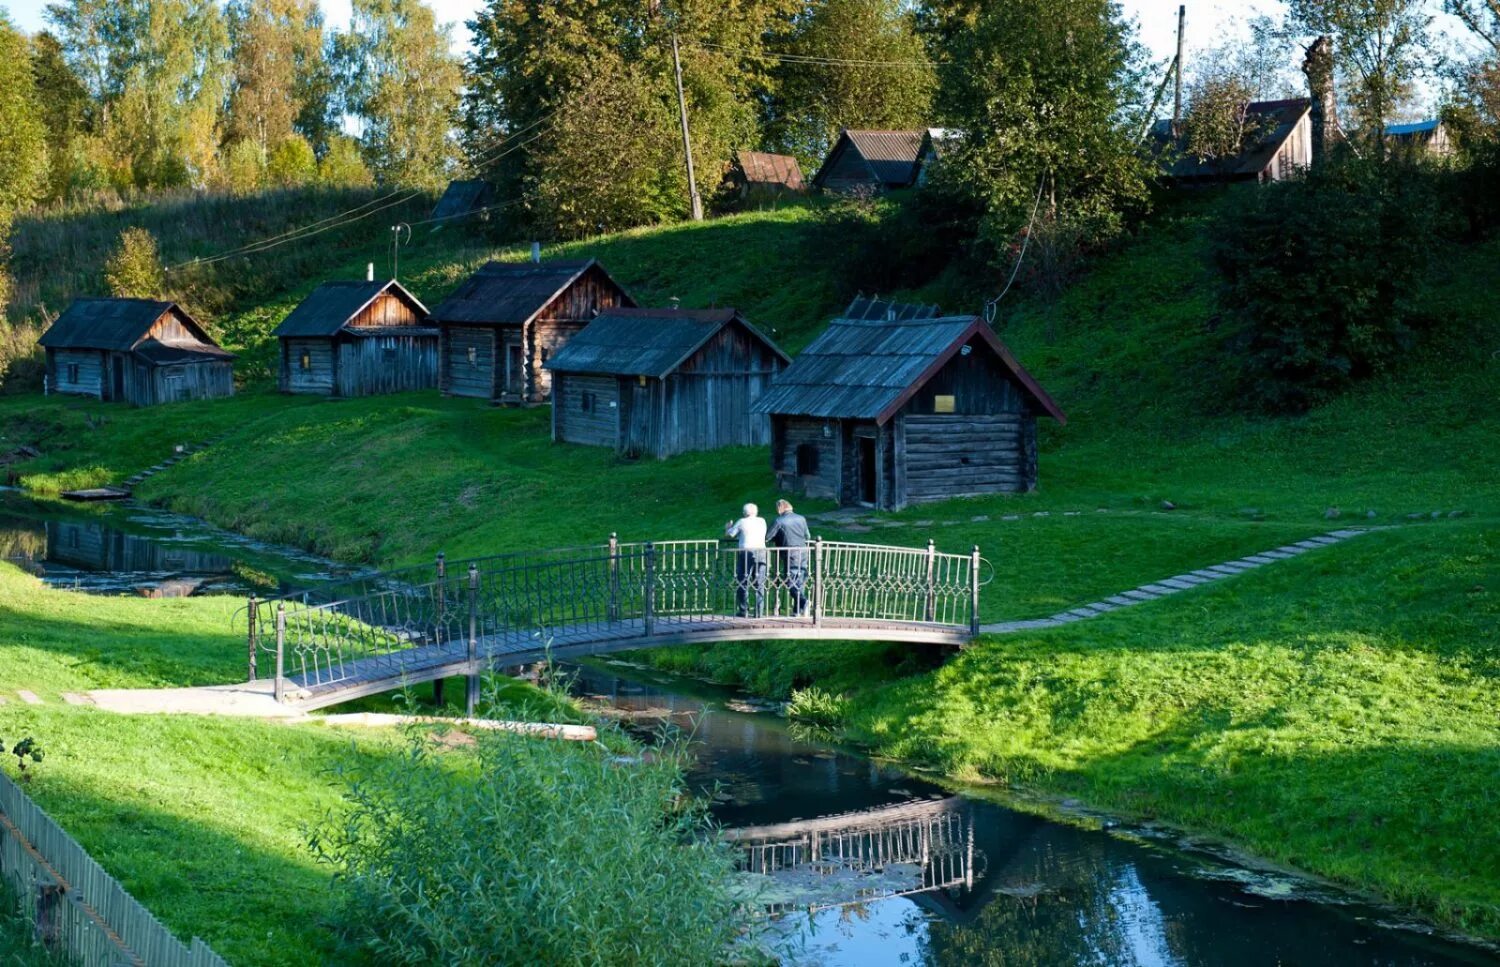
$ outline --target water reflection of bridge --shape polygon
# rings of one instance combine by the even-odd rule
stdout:
[[[769,902],[767,912],[780,913],[792,909],[815,909],[946,890],[971,890],[977,876],[982,876],[983,854],[975,851],[973,822],[958,796],[935,800],[915,801],[807,820],[725,830],[723,836],[739,850],[740,868],[747,872],[785,879],[790,874],[812,879],[797,902]]]

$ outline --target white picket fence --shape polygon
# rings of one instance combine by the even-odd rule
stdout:
[[[23,911],[48,945],[84,967],[228,967],[227,963],[197,937],[190,946],[181,942],[60,828],[9,776],[0,771],[0,872],[21,900]]]

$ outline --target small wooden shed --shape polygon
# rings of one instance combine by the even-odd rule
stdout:
[[[493,188],[488,182],[481,179],[451,180],[431,213],[429,219],[456,220],[466,215],[477,213],[488,206],[493,195]]]
[[[437,387],[439,331],[426,323],[427,311],[419,300],[395,280],[383,281],[337,281],[322,283],[283,320],[274,333],[280,344],[280,390],[287,393],[356,397]]]
[[[581,260],[485,264],[431,312],[430,320],[440,331],[439,386],[445,395],[472,397],[507,403],[544,402],[550,394],[550,376],[544,367],[552,356],[603,309],[636,304],[595,259]]]
[[[620,308],[603,311],[547,363],[553,375],[553,437],[555,441],[614,447],[619,453],[663,458],[689,451],[770,442],[769,419],[753,408],[789,359],[776,345],[733,308],[703,310]]]
[[[726,171],[724,179],[724,193],[730,200],[740,203],[751,203],[764,200],[775,200],[790,194],[800,194],[806,189],[799,163],[794,156],[742,150],[736,152]]]
[[[1447,126],[1439,119],[1430,119],[1422,121],[1387,125],[1385,129],[1385,136],[1388,143],[1398,154],[1411,159],[1426,157],[1441,158],[1449,156],[1454,153],[1454,146]]]
[[[232,369],[234,356],[220,348],[199,323],[176,303],[126,298],[86,298],[75,300],[38,341],[45,350],[47,382],[52,391],[140,405],[231,396],[234,390]]]
[[[1033,490],[1038,481],[1036,420],[1044,414],[1065,423],[1065,415],[1017,361],[981,317],[937,315],[937,308],[858,299],[793,361],[754,408],[772,417],[772,464],[782,489],[854,504],[897,510],[911,503],[962,496]]]
[[[1173,137],[1171,119],[1161,119],[1153,126],[1152,137],[1165,165],[1165,175],[1171,182],[1182,185],[1197,185],[1230,182],[1262,182],[1283,181],[1308,168],[1313,162],[1312,100],[1305,98],[1250,102],[1245,105],[1243,146],[1239,152],[1229,157],[1206,159],[1192,154],[1184,137]]]
[[[826,191],[841,192],[861,189],[884,190],[906,188],[924,183],[927,168],[937,157],[939,144],[947,133],[941,129],[888,130],[860,130],[844,129],[812,180],[813,186]]]

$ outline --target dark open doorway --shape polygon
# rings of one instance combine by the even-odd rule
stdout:
[[[858,452],[858,489],[860,503],[875,505],[877,498],[876,476],[877,470],[875,439],[868,437],[856,437]]]

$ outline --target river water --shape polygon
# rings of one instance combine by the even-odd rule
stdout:
[[[1494,953],[1435,937],[1423,925],[1284,874],[1252,869],[1160,830],[1048,819],[1011,806],[981,789],[955,789],[844,750],[788,725],[775,707],[729,690],[617,661],[574,666],[579,694],[640,730],[667,723],[691,737],[691,778],[740,854],[747,882],[768,916],[768,937],[786,963],[841,965],[1001,964],[1048,965],[1364,965],[1390,967],[1500,963]],[[293,591],[359,573],[298,550],[254,541],[189,518],[129,504],[73,510],[0,490],[0,558],[19,564],[54,585],[87,593],[169,595]]]

